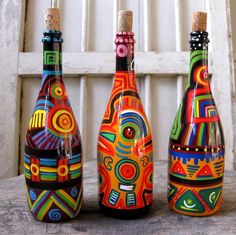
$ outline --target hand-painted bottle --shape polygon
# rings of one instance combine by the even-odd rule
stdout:
[[[41,86],[32,117],[31,117],[26,136],[24,161],[25,161],[26,194],[29,207],[32,214],[36,220],[47,222],[59,222],[75,218],[79,212],[83,201],[82,188],[82,172],[81,161],[82,153],[80,133],[71,107],[69,101],[63,80],[62,67],[62,41],[59,23],[59,9],[53,8],[45,10],[45,16],[46,30],[42,41],[44,46],[43,59],[43,70]]]
[[[206,13],[198,12],[193,14],[193,31],[190,35],[190,70],[186,90],[182,101],[180,105],[172,128],[169,145],[169,174],[168,199],[170,207],[175,211],[182,214],[193,216],[205,216],[213,214],[219,210],[222,200],[222,192],[224,168],[224,141],[223,132],[218,112],[211,92],[208,71],[208,34],[206,31]]]
[[[101,126],[98,139],[98,158],[99,180],[99,204],[103,212],[113,217],[124,219],[130,219],[144,215],[149,209],[152,202],[152,196],[153,184],[152,180],[153,172],[153,153],[152,138],[149,124],[142,105],[137,89],[134,68],[134,34],[132,31],[132,12],[128,11],[119,11],[119,30],[116,36],[115,42],[116,46],[116,71],[111,95]]]

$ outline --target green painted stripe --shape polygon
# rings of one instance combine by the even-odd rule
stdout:
[[[57,176],[40,176],[41,179],[57,179]]]
[[[201,146],[202,145],[203,135],[205,124],[203,123],[200,124],[200,129],[198,137],[198,145]]]
[[[30,177],[31,175],[31,174],[25,171],[24,172],[25,176],[26,176]]]
[[[73,179],[79,177],[81,174],[81,172],[79,172],[71,174],[71,178]]]
[[[60,197],[64,199],[64,201],[65,201],[73,208],[74,208],[74,204],[69,200],[67,199],[69,198],[67,198],[58,191],[56,191],[56,194],[60,196]]]
[[[49,198],[43,206],[42,206],[37,215],[37,219],[42,220],[41,215],[42,217],[42,214],[44,211],[47,205],[49,204],[50,200]]]
[[[192,52],[191,52],[190,56],[191,54],[191,58],[197,55],[203,54],[204,50],[196,50]]]

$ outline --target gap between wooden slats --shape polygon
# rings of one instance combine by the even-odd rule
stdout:
[[[83,156],[86,156],[86,143],[87,139],[86,124],[86,118],[87,112],[86,108],[87,102],[87,79],[85,75],[82,75],[80,79],[80,120],[79,122],[80,126],[79,126],[81,134],[82,139],[83,151]],[[84,52],[88,50],[88,39],[89,39],[88,35],[88,31],[89,7],[89,0],[83,0],[82,5],[82,33],[81,38],[82,36],[81,45],[81,52]]]
[[[149,0],[145,0],[144,5],[144,51],[147,52],[150,50],[150,40],[151,36],[150,25],[150,21],[151,7],[150,2]],[[147,74],[146,76],[145,74],[145,111],[147,116],[149,120],[151,119],[151,99],[152,95],[151,88],[151,76]],[[152,122],[150,121],[150,126]]]
[[[183,2],[180,0],[175,0],[175,25],[176,33],[175,31],[176,39],[176,51],[178,52],[182,51],[182,27],[181,29],[182,21],[182,13],[181,11]],[[182,99],[183,95],[183,77],[182,75],[178,75],[177,78],[177,107],[178,107]]]

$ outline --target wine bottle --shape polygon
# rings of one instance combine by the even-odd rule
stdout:
[[[132,31],[132,11],[120,11],[118,21],[118,32],[115,39],[116,49],[116,69],[111,96],[106,109],[99,133],[98,142],[98,158],[99,180],[99,204],[102,211],[110,216],[122,219],[130,219],[144,215],[149,209],[152,202],[152,194],[153,184],[152,180],[153,172],[153,153],[152,138],[149,124],[143,108],[137,88],[134,67],[134,34]]]
[[[24,160],[26,185],[26,194],[29,207],[33,217],[37,220],[47,222],[56,222],[63,221],[75,218],[78,214],[82,205],[83,198],[82,191],[82,171],[81,160],[82,156],[81,139],[79,130],[70,104],[63,80],[62,63],[62,41],[60,26],[59,9],[55,8],[50,8],[45,11],[45,21],[46,29],[42,40],[44,48],[43,57],[43,69],[41,85],[39,93],[32,116],[29,123],[26,136]]]
[[[213,214],[219,210],[222,200],[222,192],[224,168],[224,140],[222,127],[216,105],[211,92],[208,70],[208,34],[206,31],[206,22],[207,14],[202,12],[197,12],[193,14],[192,32],[190,34],[190,68],[187,85],[183,99],[179,107],[171,132],[169,146],[169,174],[168,199],[170,207],[175,211],[182,214],[193,216],[205,216]]]

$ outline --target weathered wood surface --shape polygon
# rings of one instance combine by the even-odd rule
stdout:
[[[135,62],[136,74],[163,74],[167,75],[186,74],[189,72],[189,52],[158,52],[154,51],[152,52],[140,52],[134,53],[136,57]],[[81,52],[79,53],[63,53],[63,71],[66,76],[75,75],[85,75],[89,74],[92,75],[96,74],[103,75],[110,75],[114,74],[115,64],[115,54],[112,52]],[[18,74],[22,76],[40,76],[42,72],[42,54],[33,52],[27,52],[19,54],[19,63]],[[211,63],[209,70],[211,73]]]
[[[17,76],[18,62],[18,53],[20,49],[20,39],[21,17],[24,11],[23,1],[0,0],[0,5],[0,85],[0,147],[1,151],[0,178],[13,176],[17,174],[17,171],[19,136],[20,102],[19,95],[20,97],[20,81]]]
[[[208,217],[203,218],[189,217],[177,214],[169,210],[166,199],[167,165],[166,161],[159,161],[155,166],[155,193],[153,206],[149,214],[141,219],[124,221],[104,216],[99,210],[97,203],[97,174],[95,161],[89,161],[84,164],[84,198],[85,200],[83,208],[79,216],[76,220],[70,222],[58,224],[53,224],[41,223],[34,220],[28,209],[26,199],[24,192],[24,179],[23,175],[7,180],[0,181],[0,234],[34,234],[105,234],[162,234],[181,234],[185,235],[194,234],[201,235],[222,234],[236,234],[236,172],[226,171],[224,193],[224,200],[222,208],[218,214]]]
[[[209,19],[211,23],[210,28],[210,38],[211,42],[210,45],[212,53],[212,58],[213,58],[211,62],[212,66],[213,75],[211,84],[213,93],[216,103],[223,125],[225,136],[226,150],[225,154],[226,158],[226,168],[230,170],[235,169],[236,159],[236,81],[234,71],[233,55],[232,38],[231,23],[230,18],[230,5],[229,0],[215,0],[213,1],[208,1],[209,15]],[[216,23],[220,18],[220,24]]]

